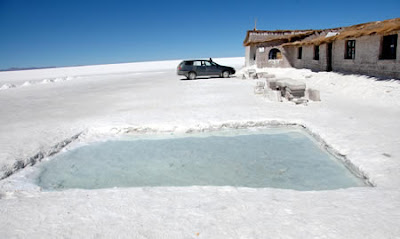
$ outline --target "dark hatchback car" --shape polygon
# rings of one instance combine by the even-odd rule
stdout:
[[[186,76],[188,79],[192,80],[194,79],[198,76],[218,76],[226,78],[230,76],[231,74],[235,74],[235,69],[231,67],[225,66],[220,65],[214,62],[210,59],[211,60],[190,60],[184,61],[179,64],[177,68],[177,74]]]

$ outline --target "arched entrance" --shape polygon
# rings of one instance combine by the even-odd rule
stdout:
[[[276,49],[278,48],[274,48],[270,50],[268,59],[271,60],[273,60],[282,59],[282,55],[280,51],[281,50]]]

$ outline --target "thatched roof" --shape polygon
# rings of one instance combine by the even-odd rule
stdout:
[[[306,37],[311,35],[315,33],[315,31],[313,30],[282,30],[270,31],[252,30],[248,30],[246,36],[246,37],[243,43],[245,47],[254,44],[264,43],[279,40],[284,40],[287,42],[291,42],[303,39]]]
[[[289,46],[312,45],[318,45],[332,42],[336,40],[340,40],[352,38],[357,38],[362,36],[375,35],[389,35],[395,33],[400,30],[400,18],[394,18],[396,19],[391,19],[383,21],[379,21],[366,23],[341,28],[333,29],[326,29],[325,31],[337,32],[337,35],[329,36],[325,35],[325,34],[310,40],[300,41],[302,40],[283,44],[283,46]]]

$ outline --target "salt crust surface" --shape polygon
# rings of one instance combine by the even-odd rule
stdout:
[[[12,88],[5,87],[0,92],[0,173],[3,177],[7,174],[64,147],[64,140],[77,138],[83,142],[119,133],[144,131],[165,132],[182,132],[229,126],[277,123],[299,124],[304,126],[353,163],[377,187],[302,192],[293,190],[222,187],[119,188],[96,190],[70,190],[59,192],[43,192],[31,185],[23,184],[20,172],[0,181],[0,232],[3,238],[95,238],[339,238],[400,238],[400,159],[400,85],[398,81],[383,81],[363,76],[290,69],[262,69],[279,77],[289,77],[303,81],[310,87],[321,91],[321,102],[311,102],[306,106],[269,101],[252,93],[256,82],[251,80],[208,78],[192,81],[183,80],[175,72],[179,61],[166,61],[110,65],[62,68],[0,73],[0,85],[16,85]],[[235,66],[238,70],[243,64],[244,58],[215,59],[218,63]],[[38,84],[48,79],[48,84]],[[29,86],[19,87],[29,81]],[[19,171],[31,170],[30,166]]]

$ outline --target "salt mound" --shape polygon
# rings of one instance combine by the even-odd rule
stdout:
[[[4,83],[2,87],[0,87],[0,90],[3,90],[11,88],[15,88],[16,86],[14,84],[6,83],[5,85]]]
[[[57,78],[53,81],[56,82],[60,82],[65,80],[65,78]]]
[[[26,86],[30,86],[34,83],[30,81],[27,81],[25,82],[20,86],[24,87]]]
[[[44,79],[41,83],[43,84],[52,83],[55,81],[52,79]]]

